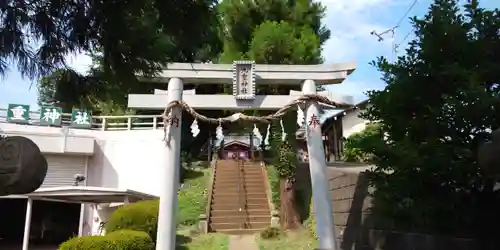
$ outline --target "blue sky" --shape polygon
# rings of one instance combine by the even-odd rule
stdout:
[[[379,42],[376,36],[369,34],[373,31],[380,33],[394,27],[407,11],[412,4],[414,0],[320,0],[327,8],[327,13],[324,22],[332,32],[331,39],[324,44],[323,53],[327,63],[346,62],[353,61],[357,63],[357,69],[344,83],[328,88],[336,93],[354,96],[355,101],[362,101],[365,97],[363,93],[367,90],[384,88],[384,84],[380,79],[380,73],[373,67],[368,64],[378,56],[384,56],[391,58],[393,54],[392,44],[401,44],[398,54],[404,53],[404,49],[407,43],[412,38],[412,34],[403,42],[404,37],[411,33],[411,25],[407,18],[413,16],[423,16],[432,2],[431,0],[419,0],[401,24],[395,31],[394,37],[389,33],[384,36],[384,40]],[[6,77],[0,80],[0,105],[4,106],[8,103],[29,104],[36,107],[37,94],[36,84],[22,78],[15,68],[12,68]],[[69,55],[67,63],[80,72],[85,72],[91,59],[83,55]],[[500,7],[500,0],[481,0],[481,6],[487,8]]]

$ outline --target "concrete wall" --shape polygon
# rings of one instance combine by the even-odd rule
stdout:
[[[335,228],[339,246],[343,250],[404,250],[408,249],[419,250],[441,250],[445,249],[462,250],[477,250],[475,242],[469,239],[448,238],[407,232],[383,230],[379,226],[374,224],[369,209],[372,205],[369,193],[372,189],[368,185],[365,174],[359,172],[366,170],[366,167],[345,167],[340,166],[328,168],[329,183],[333,212]],[[308,164],[301,164],[297,170],[297,188],[301,190],[307,190],[307,185],[310,185]]]
[[[165,148],[163,137],[163,130],[159,129],[155,130],[111,131],[106,131],[60,128],[21,125],[0,123],[0,128],[6,135],[19,135],[33,138],[34,142],[40,147],[43,153],[66,155],[88,155],[90,160],[88,168],[87,185],[92,186],[129,189],[159,196],[160,171],[165,166],[163,157]]]
[[[160,173],[165,164],[164,153],[165,147],[162,130],[144,130],[142,131],[99,131],[96,135],[96,151],[89,163],[89,180],[88,185],[104,187],[130,189],[154,195],[159,195],[161,179]]]
[[[368,121],[359,117],[359,116],[364,110],[360,109],[356,109],[349,112],[344,116],[342,118],[342,123],[343,137],[346,138],[355,133],[360,132],[365,128]]]
[[[42,152],[57,155],[72,156],[76,159],[88,154],[89,160],[86,182],[88,186],[128,189],[140,192],[159,196],[159,191],[162,186],[160,173],[165,165],[166,160],[164,156],[165,145],[163,139],[163,129],[152,130],[114,131],[106,131],[60,128],[21,125],[0,123],[0,130],[7,135],[17,135],[29,137],[41,148]],[[84,234],[96,233],[100,222],[106,219],[106,210],[110,210],[105,206],[99,211],[95,211],[90,204],[85,206],[83,229]],[[71,148],[64,145],[71,140]]]
[[[339,241],[342,250],[375,250],[379,249],[390,250],[412,249],[417,250],[430,250],[453,249],[473,250],[477,249],[474,241],[467,239],[462,239],[443,237],[406,232],[401,232],[396,229],[392,230],[380,230],[382,227],[373,223],[373,218],[369,210],[372,204],[369,194],[372,190],[368,185],[365,173],[359,173],[354,169],[347,170],[329,168],[329,180],[331,192],[333,211],[335,227]]]

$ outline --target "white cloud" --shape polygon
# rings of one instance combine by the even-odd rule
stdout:
[[[322,22],[331,30],[331,37],[323,46],[323,55],[328,63],[337,63],[342,62],[355,61],[357,65],[356,71],[341,84],[327,87],[332,91],[342,94],[353,96],[356,102],[367,98],[364,94],[367,90],[379,89],[384,85],[380,80],[380,76],[376,69],[368,64],[372,60],[379,56],[391,57],[394,38],[390,32],[383,36],[383,41],[379,41],[376,35],[370,34],[374,31],[379,34],[390,29],[394,26],[404,13],[413,0],[319,0],[326,8],[326,15]]]
[[[371,34],[372,31],[379,33],[390,29],[393,24],[383,21],[385,16],[393,8],[407,1],[385,0],[320,0],[327,9],[326,16],[323,21],[332,32],[331,38],[323,45],[323,54],[328,62],[336,62],[358,60],[358,57],[375,55],[371,58],[373,58],[381,52],[391,51],[392,40],[392,36],[384,36],[384,41],[379,42],[376,36]]]

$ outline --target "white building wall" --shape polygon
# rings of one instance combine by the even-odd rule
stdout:
[[[97,135],[96,142],[97,145],[95,155],[90,159],[89,168],[89,185],[94,186],[129,189],[154,195],[159,195],[161,171],[164,166],[163,157],[165,146],[163,139],[163,130],[141,130],[139,131],[95,131]]]
[[[80,163],[85,156],[78,152],[83,152],[88,155],[87,178],[86,184],[89,186],[128,189],[159,196],[159,191],[162,186],[161,175],[162,168],[166,165],[164,156],[165,144],[163,137],[164,133],[162,129],[123,131],[106,131],[30,126],[4,123],[0,123],[0,129],[4,134],[25,136],[33,140],[41,149],[43,153],[49,153],[48,161],[50,166],[60,165],[64,162],[69,163],[73,158],[75,163]],[[104,211],[94,211],[91,205],[85,205],[83,231],[84,235],[96,233],[99,223],[106,219],[102,216]],[[57,161],[51,164],[51,159],[66,159],[63,161]],[[91,148],[88,142],[90,138],[94,141]],[[87,153],[93,150],[93,154]]]
[[[342,117],[343,137],[346,138],[355,133],[361,132],[365,129],[366,125],[369,121],[361,118],[359,116],[364,110],[360,109],[356,109],[352,111],[347,113],[346,115]]]

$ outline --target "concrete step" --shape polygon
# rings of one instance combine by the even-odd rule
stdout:
[[[236,172],[240,171],[251,172],[261,172],[262,170],[262,168],[260,167],[243,167],[243,168],[236,166],[217,166],[216,169],[216,171],[219,170]]]
[[[223,209],[211,210],[211,216],[214,217],[232,216],[236,216],[241,215],[242,212],[244,212],[253,216],[257,216],[264,215],[268,216],[271,214],[270,213],[269,209],[260,208],[258,209],[244,209],[243,211],[239,211],[238,209]]]
[[[249,199],[259,198],[262,199],[268,199],[266,194],[261,192],[251,193],[240,192],[240,193],[241,194],[236,193],[238,192],[232,193],[224,192],[226,193],[221,193],[213,194],[213,198],[217,197],[218,198],[226,198],[224,197],[231,198],[238,198],[240,194],[241,195],[243,196],[241,197],[245,197]]]
[[[250,222],[264,222],[262,223],[270,222],[271,216],[269,215],[248,215],[243,211],[241,216],[227,216],[211,217],[210,220],[211,223],[217,223],[236,222],[240,223],[249,221]]]
[[[220,165],[220,164],[216,166],[217,168],[221,167],[222,168],[232,168],[249,169],[262,169],[262,167],[260,166],[251,165],[247,165],[239,166],[235,164],[231,165],[227,164]]]
[[[238,192],[242,193],[261,193],[266,194],[265,189],[264,187],[254,186],[247,186],[238,188],[237,186],[232,186],[234,187],[214,187],[213,192],[215,194],[238,194]]]
[[[220,180],[227,179],[231,180],[246,179],[263,179],[263,175],[261,174],[243,174],[239,176],[235,174],[218,174],[220,175],[215,175],[214,180]]]
[[[265,183],[263,178],[261,177],[257,177],[259,178],[221,178],[214,180],[214,185],[217,184],[242,184],[240,183],[247,184],[259,184],[263,185]]]
[[[214,183],[214,186],[215,188],[220,187],[222,188],[227,187],[239,187],[237,186],[244,187],[261,186],[265,185],[264,184],[262,180],[252,180],[248,181],[247,180],[240,182],[241,183],[230,181],[219,181]]]
[[[242,197],[240,198],[242,199],[234,198],[230,198],[226,196],[227,197],[213,197],[212,199],[212,203],[210,203],[214,206],[231,206],[233,205],[237,207],[235,208],[239,208],[241,204],[246,205],[244,204],[251,205],[260,205],[268,207],[268,200],[259,198],[255,199],[250,199]]]
[[[210,228],[214,230],[218,230],[237,229],[264,229],[270,226],[270,222],[248,222],[246,223],[236,222],[216,223],[209,223]]]
[[[224,179],[226,180],[220,180],[214,181],[214,185],[223,185],[221,186],[228,185],[241,185],[243,184],[248,186],[257,185],[264,185],[265,183],[262,179],[246,180],[239,180],[241,181],[235,180],[230,180]]]
[[[230,209],[238,210],[241,208],[242,210],[249,209],[268,209],[270,204],[266,203],[253,202],[251,203],[246,202],[243,200],[240,201],[236,200],[216,200],[211,204],[211,208],[213,209],[232,210]]]
[[[215,203],[211,204],[211,209],[214,210],[230,210],[247,209],[251,210],[254,209],[269,209],[269,205],[267,202],[257,203],[249,203],[245,204],[242,200],[242,202],[241,206],[236,200],[233,204],[233,202],[229,203],[228,202],[220,203]]]
[[[243,179],[248,180],[262,180],[264,179],[263,175],[259,174],[260,175],[254,174],[256,175],[240,175],[242,176],[234,175],[215,175],[214,179],[215,181],[230,180],[235,181]]]
[[[254,178],[263,176],[261,172],[248,172],[239,174],[239,173],[232,171],[234,172],[228,171],[219,171],[214,174],[215,178],[219,178],[224,177],[229,178],[248,177],[254,177]]]
[[[242,181],[241,183],[233,182],[215,182],[213,187],[215,188],[219,187],[223,188],[228,187],[228,188],[235,187],[239,187],[237,186],[244,187],[262,187],[264,188],[265,183],[261,180],[257,181],[245,182]]]
[[[255,197],[241,196],[240,198],[250,204],[259,203],[267,203],[268,201],[267,197]],[[212,199],[212,203],[226,201],[236,201],[238,200],[238,196],[233,196],[221,195],[219,196],[213,196]]]
[[[220,189],[229,188],[237,188],[239,187],[240,189],[244,188],[248,188],[261,187],[265,189],[263,186],[264,186],[264,182],[263,184],[261,180],[260,182],[256,182],[246,183],[247,182],[241,183],[232,183],[226,182],[220,183],[214,183],[213,189],[214,188],[222,188]]]
[[[267,227],[265,228],[247,229],[212,229],[209,231],[213,232],[225,234],[230,235],[246,235],[255,234],[260,232],[266,229]]]

